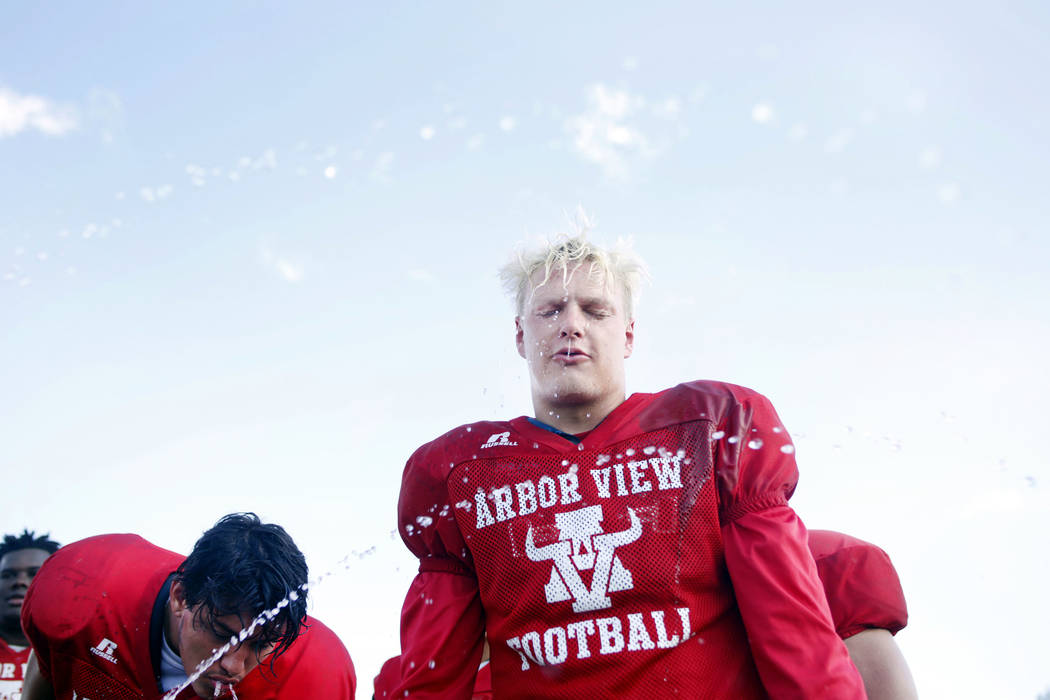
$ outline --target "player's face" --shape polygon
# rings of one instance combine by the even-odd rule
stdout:
[[[179,584],[175,583],[172,588],[173,644],[177,649],[187,674],[192,675],[203,661],[210,659],[216,651],[240,633],[253,620],[250,615],[228,615],[216,618],[211,626],[207,624],[205,616],[198,616],[194,614],[200,606],[188,607],[181,598],[182,591]],[[271,643],[261,645],[258,632],[243,642],[231,647],[229,651],[212,664],[192,685],[194,692],[202,698],[230,695],[230,688],[250,673],[276,646]]]
[[[546,284],[531,289],[522,315],[516,319],[518,352],[529,364],[533,399],[540,420],[551,422],[560,407],[594,408],[603,412],[599,420],[624,399],[624,361],[633,350],[633,322],[625,317],[623,295],[617,286],[613,291],[587,275],[588,265],[584,264],[574,272],[570,269],[567,282],[562,272],[554,272]],[[533,285],[543,282],[543,270],[533,275]]]
[[[4,627],[18,629],[20,624],[20,616],[25,594],[36,573],[50,555],[47,551],[35,548],[28,548],[7,553],[0,560],[0,608]]]

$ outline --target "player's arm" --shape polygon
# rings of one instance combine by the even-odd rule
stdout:
[[[443,476],[426,469],[431,463],[425,446],[409,460],[403,479],[399,508],[400,531],[407,546],[420,560],[419,570],[406,596],[401,618],[401,645],[400,680],[393,697],[408,696],[414,698],[469,699],[481,657],[484,635],[484,617],[477,581],[466,546],[450,507],[444,507],[448,499]]]
[[[908,613],[903,590],[895,568],[886,553],[875,545],[841,533],[822,530],[809,530],[809,542],[831,611],[834,623],[863,679],[868,696],[873,700],[916,700],[917,692],[910,670],[893,636],[907,625]]]
[[[56,697],[52,686],[50,682],[40,671],[35,653],[31,653],[28,662],[24,677],[23,688],[21,696],[22,700],[55,700]]]
[[[918,700],[917,690],[908,665],[893,636],[888,630],[880,628],[869,628],[843,640],[863,679],[869,700]]]
[[[797,482],[797,470],[790,441],[770,403],[760,395],[737,388],[739,403],[728,413],[722,426],[725,436],[717,442],[717,471],[721,527],[727,566],[761,680],[771,698],[842,699],[865,698],[863,683],[842,641],[836,633],[812,555],[808,549],[806,528],[787,502]]]

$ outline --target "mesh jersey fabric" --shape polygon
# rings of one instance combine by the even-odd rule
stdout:
[[[15,700],[20,697],[24,678],[24,673],[30,652],[30,647],[26,646],[20,650],[14,649],[2,639],[0,639],[0,700]]]
[[[493,690],[498,697],[589,698],[599,696],[646,697],[684,696],[743,698],[774,696],[864,697],[861,682],[834,631],[801,523],[786,504],[797,478],[790,440],[767,400],[751,391],[722,383],[694,382],[654,395],[634,394],[577,445],[521,419],[465,425],[418,449],[406,465],[399,508],[402,538],[420,560],[420,572],[409,591],[402,616],[401,691],[416,697],[469,697],[484,632],[490,637]]]
[[[837,633],[844,639],[865,629],[881,628],[894,634],[907,625],[907,608],[898,576],[887,554],[875,545],[839,532],[823,530],[808,530],[808,541],[829,605]],[[395,656],[384,663],[374,682],[375,699],[393,698],[393,689],[399,680],[400,658]],[[491,664],[482,664],[474,681],[471,700],[492,700]]]

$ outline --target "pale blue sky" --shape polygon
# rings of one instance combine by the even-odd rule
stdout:
[[[578,204],[593,216],[600,241],[628,234],[653,269],[653,283],[643,294],[628,389],[648,391],[689,379],[716,378],[750,386],[770,396],[796,439],[802,479],[794,504],[808,524],[858,535],[885,547],[898,567],[911,606],[911,625],[898,636],[924,697],[1031,699],[1048,688],[1045,534],[1050,526],[1047,349],[1050,342],[1047,218],[1047,8],[1032,1],[988,8],[892,3],[861,11],[840,4],[622,7],[606,4],[354,8],[340,3],[147,6],[130,3],[2,8],[0,26],[0,463],[12,493],[0,514],[0,531],[41,528],[66,541],[105,531],[133,531],[181,552],[222,513],[247,508],[288,526],[319,575],[352,550],[377,550],[317,587],[313,611],[340,632],[357,664],[364,698],[380,662],[397,651],[397,613],[414,564],[392,532],[401,465],[415,447],[461,422],[529,413],[527,375],[513,348],[510,304],[501,294],[494,270],[529,236],[563,230]]]

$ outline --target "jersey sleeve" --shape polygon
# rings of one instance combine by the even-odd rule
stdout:
[[[34,658],[35,656],[38,672],[51,683],[50,657],[50,648],[47,638],[36,625],[30,605],[30,597],[26,595],[21,613],[21,622],[25,635],[31,646]]]
[[[289,649],[270,664],[266,660],[238,686],[239,696],[249,700],[296,700],[300,698],[322,698],[334,700],[353,700],[356,692],[356,674],[351,658],[339,637],[329,628],[318,620],[308,617],[306,621],[308,627],[295,641]]]
[[[759,674],[770,698],[866,698],[863,683],[835,630],[813,558],[808,548],[806,528],[787,502],[797,483],[798,475],[791,441],[769,401],[755,393],[734,386],[735,399],[715,434],[720,519],[727,566]]]
[[[398,507],[400,531],[406,546],[420,560],[419,571],[409,589],[402,609],[400,679],[393,693],[395,697],[469,699],[482,652],[484,637],[484,615],[472,560],[455,518],[455,504],[450,504],[445,480],[447,471],[439,468],[448,464],[448,455],[432,444],[419,449],[406,465]]]
[[[888,555],[880,548],[870,543],[836,532],[812,529],[809,533],[809,545],[815,559],[818,573],[822,582],[838,635],[844,639],[870,628],[882,628],[895,634],[906,626],[908,617],[907,607],[899,577]]]

